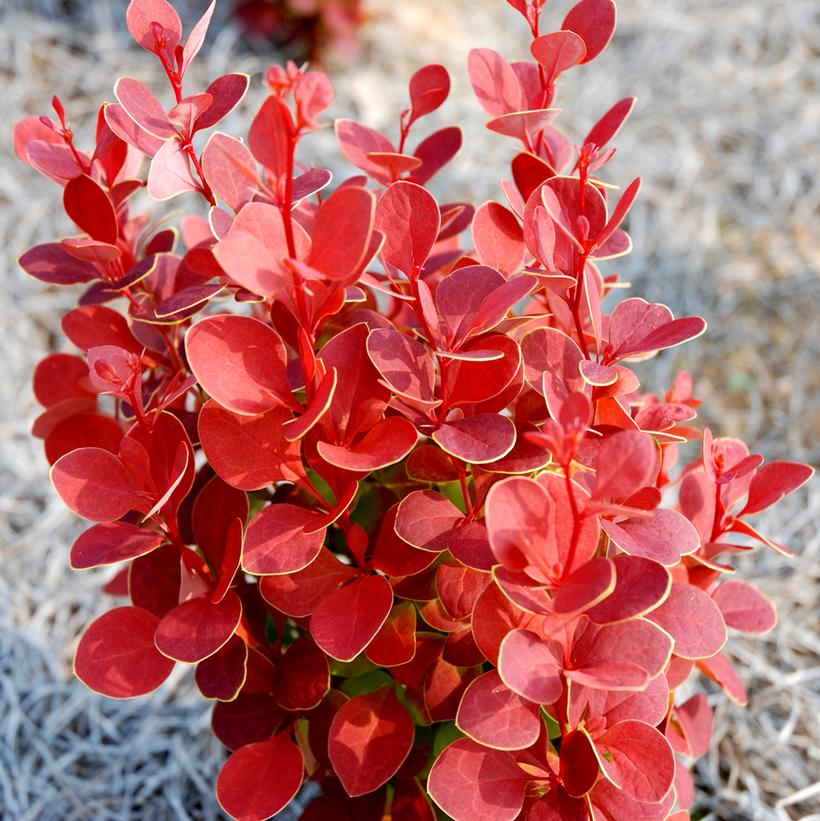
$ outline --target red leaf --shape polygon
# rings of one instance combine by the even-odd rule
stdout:
[[[263,821],[286,807],[299,791],[304,777],[304,763],[301,751],[290,739],[288,733],[283,733],[271,739],[249,744],[235,751],[222,767],[216,782],[216,793],[220,805],[230,816],[238,821]]]
[[[388,617],[393,603],[393,591],[389,583],[383,576],[373,575],[358,579],[323,598],[313,611],[310,622],[310,631],[319,647],[331,657],[340,661],[351,661],[368,646]]]
[[[728,580],[721,583],[712,593],[712,598],[719,608],[726,625],[747,633],[762,634],[773,629],[778,619],[774,605],[759,591],[747,582],[740,580]]]
[[[117,454],[123,435],[123,429],[120,423],[110,417],[95,413],[76,413],[57,422],[45,438],[45,454],[50,464],[54,464],[60,457],[76,449],[89,447],[102,449]]]
[[[268,169],[277,180],[287,172],[289,144],[294,129],[291,115],[287,104],[279,96],[271,95],[266,99],[253,120],[248,135],[248,144],[255,159]]]
[[[323,202],[314,219],[311,251],[307,261],[310,266],[323,273],[331,280],[354,281],[373,256],[371,241],[376,211],[376,201],[373,193],[357,186],[346,186],[339,189]]]
[[[708,594],[693,585],[682,583],[674,583],[666,600],[649,614],[649,618],[672,636],[674,640],[674,651],[677,656],[692,659],[704,659],[715,655],[723,646],[727,639],[726,627],[720,610]]]
[[[562,690],[561,669],[555,655],[540,637],[531,631],[523,629],[516,629],[509,632],[501,644],[498,663],[498,671],[505,684],[514,692],[533,703],[545,705],[554,703],[561,695]]]
[[[438,205],[434,197],[418,184],[405,181],[398,181],[389,186],[380,199],[376,211],[375,226],[386,238],[381,252],[384,260],[409,276],[416,277],[427,259],[439,233],[441,219]]]
[[[560,775],[561,781],[568,795],[572,797],[581,797],[587,794],[593,787],[600,772],[600,764],[590,737],[585,730],[573,730],[562,737],[560,752]]]
[[[675,761],[673,752],[667,741],[658,730],[640,721],[626,720],[608,728],[600,739],[596,740],[596,745],[603,755],[602,765],[610,778],[628,796],[638,801],[650,803],[660,802],[666,796],[673,784],[675,771]]]
[[[231,702],[237,696],[245,681],[247,673],[248,648],[244,640],[235,635],[215,653],[197,664],[195,675],[196,684],[205,698]]]
[[[129,511],[143,507],[144,498],[140,495],[134,481],[117,456],[99,448],[81,448],[63,456],[52,466],[51,477],[52,483],[67,507],[81,517],[100,522],[110,522],[120,518]]]
[[[422,550],[440,552],[449,548],[454,532],[463,520],[463,514],[445,497],[435,491],[427,490],[410,493],[399,503],[395,521],[395,531],[398,536],[409,544]]]
[[[273,684],[274,697],[280,706],[289,711],[308,710],[318,706],[328,692],[330,685],[330,674],[326,656],[308,636],[302,636],[295,641],[277,664]]]
[[[246,572],[258,575],[294,573],[305,568],[315,560],[320,552],[325,538],[326,528],[319,525],[320,516],[313,511],[287,503],[276,503],[263,508],[251,521],[246,531],[243,561],[243,567]]]
[[[19,258],[18,263],[29,275],[49,284],[68,285],[88,282],[99,277],[99,273],[96,267],[92,264],[69,255],[59,243],[49,243],[31,248]]]
[[[814,475],[814,469],[808,465],[794,462],[779,461],[767,464],[758,471],[751,480],[747,502],[740,515],[752,515],[772,506],[807,482]]]
[[[391,779],[409,754],[414,738],[414,726],[412,718],[398,699],[392,687],[386,686],[373,693],[355,697],[342,706],[333,718],[328,739],[328,750],[331,763],[344,788],[350,796],[363,795],[377,789]]]
[[[686,745],[686,754],[695,758],[699,758],[707,753],[711,743],[713,723],[713,714],[706,695],[698,692],[682,704],[674,708],[674,714],[681,727]]]
[[[159,653],[154,644],[154,634],[159,621],[153,614],[138,607],[120,607],[109,611],[92,622],[81,639],[74,660],[74,672],[90,689],[112,698],[130,698],[146,694],[158,688],[169,676],[175,663]]]
[[[70,554],[70,564],[73,569],[83,569],[112,564],[122,561],[127,561],[151,552],[163,542],[164,538],[163,534],[148,530],[126,522],[106,522],[94,526],[82,534],[73,544]]]
[[[584,144],[593,144],[601,151],[617,134],[634,107],[637,98],[628,97],[619,101],[608,110],[593,127],[584,139]]]
[[[200,410],[198,426],[203,448],[210,464],[219,476],[231,486],[244,490],[258,490],[278,481],[301,482],[304,478],[299,442],[286,441],[284,424],[292,418],[290,412],[283,408],[274,408],[257,416],[244,416],[225,409],[211,399]]]
[[[492,462],[501,458],[511,451],[515,443],[516,433],[515,426],[509,418],[491,413],[483,413],[445,423],[438,428],[432,435],[433,440],[446,452],[466,462],[477,464]]]
[[[355,570],[342,563],[328,550],[321,550],[316,560],[303,570],[280,576],[264,576],[259,583],[260,594],[267,602],[288,616],[299,618],[310,616],[318,604],[355,576]]]
[[[414,425],[404,417],[392,416],[377,422],[364,437],[351,447],[332,445],[321,441],[317,443],[317,450],[322,459],[333,465],[342,469],[357,472],[369,472],[381,469],[400,461],[411,451],[418,441],[418,434]]]
[[[451,817],[459,819],[491,819],[495,821],[514,821],[519,815],[523,806],[527,785],[534,778],[521,770],[511,752],[487,749],[470,739],[460,739],[446,747],[435,761],[428,777],[428,792],[437,805]]]
[[[186,335],[186,351],[191,367],[201,386],[222,405],[236,413],[249,415],[260,414],[276,406],[297,407],[286,376],[287,355],[280,336],[268,325],[251,317],[226,314],[204,318],[190,328]]]
[[[514,750],[525,749],[533,745],[539,737],[541,726],[538,706],[516,694],[504,684],[495,670],[482,675],[470,683],[465,691],[459,706],[456,722],[459,729],[475,741],[484,746],[500,750]]]
[[[547,568],[558,560],[547,540],[547,524],[552,514],[553,506],[549,495],[541,485],[530,479],[522,477],[510,477],[499,482],[491,488],[486,500],[486,520],[490,544],[496,560],[508,569],[522,569],[530,564]]]
[[[242,617],[242,604],[236,593],[230,591],[220,603],[214,604],[207,595],[198,596],[180,604],[165,615],[157,627],[155,641],[160,652],[170,658],[189,663],[198,662],[217,652],[234,634]]]
[[[197,116],[192,127],[193,132],[213,127],[223,119],[240,103],[248,88],[250,80],[249,75],[242,73],[230,73],[219,77],[209,84],[205,93],[211,96],[212,101],[206,110]]]
[[[617,19],[617,10],[614,0],[580,0],[569,12],[561,25],[561,29],[573,31],[582,38],[586,47],[586,55],[580,62],[587,63],[599,55],[609,43],[614,33]]]
[[[398,602],[393,607],[387,619],[369,644],[366,651],[367,656],[375,665],[388,667],[406,663],[412,660],[416,651],[416,606],[411,602]]]
[[[97,241],[110,244],[116,243],[119,232],[116,213],[109,197],[100,185],[86,175],[80,175],[69,181],[65,186],[63,200],[65,211],[81,230]]]
[[[463,137],[461,128],[454,126],[438,130],[420,142],[414,152],[415,157],[421,160],[421,165],[412,172],[411,180],[421,185],[425,184],[458,153],[462,145]]]
[[[587,611],[587,615],[598,624],[612,623],[644,615],[658,605],[668,594],[671,584],[670,572],[662,565],[648,559],[621,554],[614,559],[616,578],[615,590],[604,600]]]
[[[442,105],[449,95],[450,87],[450,80],[448,72],[444,66],[435,64],[425,66],[414,73],[410,80],[409,89],[411,104],[411,112],[408,122],[408,126],[421,117],[433,112]]]

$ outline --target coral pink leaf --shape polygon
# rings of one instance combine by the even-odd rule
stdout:
[[[559,698],[562,690],[561,673],[559,663],[550,649],[538,635],[526,629],[516,629],[509,632],[502,642],[499,653],[498,670],[503,681],[509,688],[524,698],[536,704],[551,704]]]
[[[205,404],[200,412],[198,425],[201,442],[210,465],[223,480],[234,487],[244,490],[257,490],[279,481],[300,481],[305,477],[298,443],[286,440],[283,435],[289,430],[283,426],[292,418],[286,409],[278,407],[256,416],[240,415],[222,407],[212,400]]]
[[[390,328],[378,328],[371,331],[367,340],[367,352],[373,364],[393,391],[399,395],[429,403],[435,402],[434,389],[435,372],[432,359],[427,349],[413,337]]]
[[[322,599],[313,612],[310,623],[310,630],[316,642],[329,656],[340,661],[350,661],[363,651],[378,632],[388,617],[393,604],[393,590],[386,578],[379,575],[371,575],[354,581]]]
[[[531,479],[522,477],[511,477],[496,484],[491,488],[486,501],[486,520],[490,545],[496,560],[506,568],[519,569],[537,561],[536,557],[547,554],[547,523],[552,515],[552,501],[543,487]]]
[[[129,77],[123,77],[117,81],[114,91],[121,106],[140,128],[152,135],[162,140],[168,140],[177,136],[177,130],[169,119],[167,113],[151,90],[140,81]]]
[[[588,616],[596,623],[603,624],[621,621],[645,614],[662,602],[670,590],[671,578],[669,571],[659,563],[645,558],[626,555],[620,555],[614,559],[616,583],[613,593],[597,605],[586,611]]]
[[[67,253],[59,243],[50,243],[33,247],[21,256],[18,261],[20,267],[30,275],[46,283],[60,285],[69,285],[88,282],[100,276],[97,268],[89,262],[77,259]]]
[[[466,462],[480,464],[496,461],[511,451],[515,443],[516,435],[515,426],[509,418],[493,413],[481,413],[474,416],[445,423],[438,428],[432,435],[433,440],[446,452]]]
[[[398,181],[389,186],[380,199],[376,211],[376,229],[386,236],[381,255],[387,263],[394,266],[409,276],[417,276],[428,256],[438,236],[441,220],[438,204],[433,196],[418,184],[406,181]]]
[[[350,447],[335,446],[321,441],[317,445],[317,451],[324,460],[338,468],[356,472],[369,472],[386,467],[402,460],[414,447],[418,439],[418,434],[414,425],[404,417],[392,416],[381,420],[374,425],[359,442]]]
[[[450,77],[445,67],[437,64],[425,66],[414,73],[410,80],[409,89],[411,104],[411,110],[408,125],[434,111],[442,105],[449,95],[450,87]]]
[[[553,599],[555,612],[564,616],[580,613],[604,601],[616,588],[616,571],[614,562],[610,559],[597,557],[575,569],[565,579],[561,580]]]
[[[310,266],[323,273],[331,280],[348,280],[353,274],[354,278],[369,261],[376,203],[374,193],[358,186],[346,186],[339,189],[323,202],[314,220],[311,252],[307,261]]]
[[[543,35],[534,40],[531,46],[531,53],[538,63],[546,70],[549,80],[553,81],[562,73],[583,61],[586,54],[586,47],[583,39],[577,34],[569,30],[562,30]]]
[[[192,29],[184,45],[183,50],[180,72],[184,75],[192,61],[199,52],[204,42],[216,4],[216,0],[212,0],[211,3]]]
[[[573,31],[583,40],[586,47],[586,56],[580,61],[584,63],[589,62],[599,55],[609,43],[614,33],[617,19],[617,10],[614,0],[580,0],[569,12],[561,25],[561,29]]]
[[[392,778],[410,753],[415,733],[413,720],[390,685],[373,692],[353,698],[341,706],[331,722],[328,740],[328,752],[331,765],[349,796],[363,795],[377,789]]]
[[[162,654],[176,660],[191,663],[201,661],[217,652],[234,634],[242,617],[242,604],[237,594],[230,590],[218,605],[213,603],[208,595],[201,595],[183,602],[163,616],[156,630],[155,641],[156,646]]]
[[[235,212],[252,199],[260,185],[255,161],[246,145],[238,139],[216,131],[210,138],[202,153],[201,161],[205,176],[212,189]]]
[[[647,616],[672,636],[675,642],[674,651],[677,656],[690,659],[706,659],[716,654],[723,647],[727,638],[726,627],[721,611],[709,595],[693,585],[682,583],[674,583],[666,600]]]
[[[111,522],[120,518],[130,510],[139,508],[144,502],[133,479],[117,456],[99,447],[77,449],[61,457],[53,466],[51,472],[52,483],[65,504],[75,513],[84,518],[99,522]]]
[[[110,103],[104,106],[104,114],[106,122],[113,133],[128,144],[149,157],[153,157],[165,141],[142,129],[128,114],[123,106],[117,103]]]
[[[122,561],[127,561],[146,554],[158,547],[164,540],[163,534],[125,522],[112,522],[96,524],[84,533],[73,543],[70,554],[70,564],[73,569],[83,569],[112,564]]]
[[[236,750],[223,765],[216,782],[216,794],[220,805],[235,821],[264,821],[286,807],[299,791],[304,777],[304,760],[299,747],[291,741],[287,732],[273,738],[245,745]]]
[[[155,615],[139,607],[126,606],[110,610],[92,622],[81,639],[74,660],[74,672],[91,689],[108,697],[122,699],[144,695],[158,688],[169,676],[175,663],[159,653],[154,644],[154,636],[159,620]]]
[[[759,591],[747,582],[740,580],[728,580],[721,583],[712,594],[712,598],[721,611],[726,625],[747,633],[760,634],[770,631],[778,621],[774,605]]]
[[[601,151],[616,135],[633,109],[636,101],[635,97],[628,97],[619,101],[608,110],[593,127],[584,139],[584,144],[593,144]]]
[[[69,180],[65,187],[63,197],[63,202],[66,212],[79,228],[96,241],[111,244],[116,242],[118,235],[118,226],[116,214],[111,200],[100,185],[86,175],[81,175]]]
[[[448,815],[460,821],[477,821],[481,819],[491,819],[495,821],[511,821],[519,817],[524,801],[527,785],[534,778],[519,767],[512,752],[488,749],[469,738],[458,740],[446,747],[434,763],[428,778],[428,791],[431,798]]]
[[[252,317],[229,315],[218,315],[205,318],[190,328],[186,336],[186,351],[190,365],[200,385],[223,406],[236,413],[250,415],[259,414],[279,405],[301,409],[293,397],[287,377],[285,347],[278,333],[268,325]]]
[[[657,448],[650,436],[637,431],[623,431],[605,438],[600,448],[596,464],[596,479],[593,491],[593,499],[625,499],[650,483],[654,479],[658,463]]]
[[[223,701],[232,701],[238,694],[246,680],[247,672],[248,647],[243,639],[235,634],[226,644],[215,653],[197,664],[195,678],[197,686],[205,698]]]
[[[395,153],[395,148],[385,136],[379,132],[348,119],[338,119],[335,125],[337,139],[343,152],[352,163],[361,169],[378,182],[386,185],[391,182],[390,176],[382,166],[368,158],[368,154],[372,152],[385,153]]]
[[[680,561],[681,556],[691,554],[700,547],[700,539],[695,528],[690,521],[677,511],[661,508],[653,511],[645,518],[636,518],[617,523],[606,520],[602,520],[602,527],[616,545],[622,550],[632,556],[641,556],[671,567]]]
[[[706,695],[698,692],[682,704],[675,707],[675,715],[682,728],[687,747],[686,754],[698,759],[709,751],[712,735],[713,723],[713,714]]]
[[[480,104],[491,117],[496,117],[521,110],[524,106],[522,91],[517,75],[510,64],[494,50],[485,48],[477,48],[471,50],[468,56],[468,72],[471,84]]]
[[[751,480],[747,502],[740,515],[751,515],[759,512],[777,503],[785,496],[795,491],[809,480],[814,473],[814,469],[807,464],[783,461],[778,461],[766,465],[759,470]]]
[[[645,689],[650,679],[646,670],[634,662],[622,661],[605,661],[590,667],[574,668],[566,671],[565,676],[571,681],[584,687],[612,692],[625,691],[639,691]]]
[[[723,688],[734,702],[741,706],[745,706],[748,702],[748,696],[745,688],[733,665],[723,653],[718,653],[708,659],[698,660],[697,667]]]
[[[600,764],[592,741],[586,731],[580,729],[571,731],[563,736],[561,743],[559,775],[564,788],[570,797],[581,797],[587,794],[593,787],[598,778],[600,771]]]
[[[649,803],[659,803],[669,791],[674,781],[675,761],[673,752],[668,742],[659,731],[647,724],[634,720],[626,720],[609,727],[596,744],[603,757],[603,765],[609,777],[628,796],[638,801]]]
[[[152,53],[159,54],[161,50],[168,54],[173,55],[176,46],[180,43],[182,34],[182,27],[180,19],[172,5],[165,0],[131,0],[126,13],[126,20],[129,31],[138,44]],[[166,44],[162,50],[157,42],[158,35]]]
[[[161,201],[166,200],[185,192],[199,190],[200,186],[193,178],[188,157],[177,140],[170,140],[163,144],[152,159],[148,179],[148,192],[156,200]]]
[[[517,272],[523,263],[526,250],[521,227],[515,215],[501,204],[489,201],[477,209],[473,217],[472,228],[473,240],[481,262],[498,270],[507,275]]]
[[[586,382],[592,386],[603,387],[612,385],[618,380],[618,372],[614,367],[603,365],[590,360],[583,360],[579,366],[580,372]]]
[[[497,672],[493,670],[473,680],[464,692],[459,706],[456,722],[459,729],[475,741],[484,746],[500,750],[517,750],[529,748],[537,741],[541,728],[538,706],[515,693],[504,684]]]
[[[275,503],[263,508],[251,521],[246,531],[243,561],[243,567],[246,572],[260,575],[293,573],[306,567],[316,559],[324,542],[325,528],[316,529],[318,514],[311,510],[287,503]]]

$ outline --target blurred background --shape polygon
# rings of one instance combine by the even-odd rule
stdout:
[[[562,127],[578,139],[616,99],[635,94],[639,103],[621,135],[607,178],[623,184],[640,174],[645,185],[629,224],[636,251],[608,267],[633,283],[635,293],[708,318],[708,335],[640,367],[645,390],[663,392],[681,367],[691,370],[704,405],[702,419],[722,435],[738,436],[767,457],[817,462],[820,455],[820,277],[820,6],[812,0],[622,0],[616,40],[596,62],[571,73],[558,95]],[[59,93],[82,143],[118,75],[130,74],[160,89],[157,62],[131,42],[123,21],[127,0],[0,0],[0,105],[5,134],[0,142],[0,320],[3,361],[0,379],[0,818],[11,821],[221,819],[211,786],[224,754],[208,730],[210,710],[182,671],[157,694],[135,702],[114,702],[95,696],[71,678],[70,662],[78,633],[103,607],[96,573],[69,571],[66,553],[81,526],[64,508],[49,484],[41,444],[28,432],[37,411],[29,383],[35,364],[45,353],[65,347],[58,322],[76,296],[26,278],[14,261],[29,246],[71,233],[57,186],[17,163],[11,148],[11,123],[25,115],[49,112],[51,94]],[[450,200],[502,198],[498,181],[509,174],[512,143],[487,131],[465,76],[466,52],[475,45],[494,47],[511,59],[525,56],[529,39],[524,24],[503,0],[338,0],[330,16],[316,16],[317,0],[291,0],[291,13],[283,19],[272,0],[221,0],[205,47],[186,81],[192,89],[229,70],[249,71],[255,81],[242,109],[220,128],[242,136],[263,96],[259,73],[285,55],[321,60],[333,75],[338,98],[331,112],[395,133],[410,74],[425,63],[442,62],[453,76],[453,93],[435,121],[465,128],[465,149],[432,187]],[[820,519],[820,488],[816,482],[781,506],[760,529],[800,551],[793,561],[761,550],[738,564],[778,605],[781,623],[769,636],[751,642],[733,635],[728,646],[750,688],[750,705],[743,711],[709,688],[717,716],[713,749],[697,766],[697,819],[820,819]],[[330,130],[306,141],[305,158],[345,173]],[[558,27],[571,2],[552,0],[545,11],[545,30]],[[203,0],[176,0],[189,27],[208,4]]]

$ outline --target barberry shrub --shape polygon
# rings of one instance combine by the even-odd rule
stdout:
[[[754,540],[785,554],[788,549],[761,534],[749,520],[809,480],[811,468],[790,461],[765,464],[741,442],[692,427],[699,403],[686,373],[663,396],[642,392],[632,364],[701,335],[706,322],[630,296],[605,312],[622,283],[605,266],[632,246],[623,226],[641,180],[619,189],[600,177],[635,100],[616,101],[576,147],[554,126],[559,75],[594,60],[613,36],[617,14],[613,0],[580,0],[556,30],[541,34],[542,2],[509,1],[532,30],[532,61],[512,62],[484,47],[469,54],[468,73],[491,130],[519,144],[497,202],[438,202],[425,186],[462,145],[457,126],[425,134],[422,123],[449,96],[449,75],[440,64],[414,73],[395,139],[348,119],[335,123],[340,148],[361,173],[334,184],[330,173],[296,158],[334,96],[322,72],[273,67],[246,142],[215,129],[249,88],[245,74],[219,76],[202,92],[183,91],[185,73],[204,41],[212,6],[184,41],[179,17],[165,0],[131,0],[126,21],[136,41],[161,61],[174,95],[170,109],[140,80],[124,77],[98,115],[95,146],[80,149],[56,96],[56,120],[35,116],[17,124],[14,138],[21,159],[58,183],[78,235],[29,249],[19,264],[49,285],[83,285],[78,306],[62,318],[62,329],[81,353],[48,355],[35,370],[33,391],[45,409],[36,421],[58,494],[73,512],[95,523],[70,547],[71,567],[119,566],[105,592],[126,599],[90,624],[76,651],[75,674],[93,690],[114,698],[138,697],[161,686],[177,662],[195,665],[196,685],[213,704],[213,731],[231,752],[215,784],[220,804],[235,819],[265,819],[287,806],[307,777],[321,786],[302,818],[415,821],[447,816],[464,821],[686,818],[694,793],[687,765],[708,748],[712,715],[703,692],[681,701],[675,693],[696,669],[743,704],[745,688],[723,650],[729,628],[760,634],[775,625],[775,607],[748,582],[734,579],[730,558]],[[143,187],[153,199],[189,208],[175,229],[131,207]],[[680,467],[679,448],[699,439],[701,457]]]

